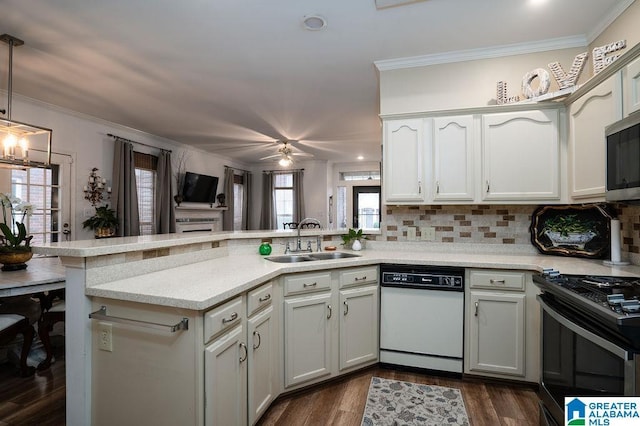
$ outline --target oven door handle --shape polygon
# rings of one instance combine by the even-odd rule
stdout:
[[[539,296],[536,297],[543,310],[555,320],[563,326],[589,341],[606,350],[627,361],[633,360],[634,354],[591,332],[579,326],[561,314],[552,307],[550,306]]]

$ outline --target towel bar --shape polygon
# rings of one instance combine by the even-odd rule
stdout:
[[[149,322],[137,320],[115,317],[107,315],[107,307],[103,305],[99,310],[89,314],[89,318],[92,319],[106,321],[131,325],[141,327],[167,331],[172,333],[181,330],[188,330],[188,318],[184,318],[178,323],[174,325],[168,325]]]

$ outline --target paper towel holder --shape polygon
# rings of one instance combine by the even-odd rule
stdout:
[[[621,250],[620,231],[621,233],[620,220],[616,217],[610,217],[610,239],[611,245],[610,254],[611,260],[604,260],[603,264],[607,266],[620,266],[629,265],[629,262],[621,260]]]

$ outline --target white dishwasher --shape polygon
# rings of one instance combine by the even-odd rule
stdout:
[[[388,264],[381,266],[380,273],[381,292],[380,339],[380,363],[459,373],[463,372],[463,326],[464,304],[464,269],[460,268],[411,265]]]

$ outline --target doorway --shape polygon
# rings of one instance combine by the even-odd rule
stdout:
[[[376,230],[380,229],[381,221],[381,186],[353,186],[353,227],[365,230]]]

